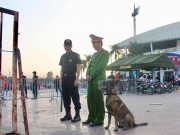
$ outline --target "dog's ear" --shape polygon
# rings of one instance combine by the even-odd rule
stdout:
[[[107,81],[106,86],[106,93],[109,93],[111,88],[111,81]]]

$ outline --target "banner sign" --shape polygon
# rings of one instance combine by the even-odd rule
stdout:
[[[126,65],[128,66],[120,66],[120,69],[131,69],[131,65]]]

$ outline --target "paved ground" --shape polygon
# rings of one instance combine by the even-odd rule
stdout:
[[[166,93],[161,95],[155,94],[157,95],[138,95],[134,94],[120,95],[121,98],[125,103],[134,115],[135,117],[136,123],[144,122],[148,122],[148,126],[134,128],[126,131],[124,131],[121,129],[116,133],[114,133],[114,118],[112,118],[112,123],[109,130],[105,130],[104,128],[107,124],[107,113],[104,120],[105,124],[102,126],[93,128],[88,126],[83,126],[81,122],[86,120],[88,113],[86,99],[86,95],[82,95],[81,98],[82,107],[81,114],[82,121],[77,123],[73,124],[69,121],[64,122],[60,122],[60,118],[64,116],[65,112],[60,113],[60,108],[59,110],[60,102],[60,98],[56,96],[57,102],[49,102],[50,98],[43,98],[35,100],[33,99],[26,99],[27,107],[28,117],[30,133],[32,135],[43,135],[41,134],[50,135],[83,135],[126,135],[180,135],[180,90],[177,90],[171,93]],[[2,132],[11,132],[11,117],[12,113],[11,111],[12,105],[11,107],[12,101],[6,101],[6,107],[3,107]],[[24,133],[23,126],[21,104],[20,99],[18,102],[18,130]],[[151,105],[151,103],[162,103],[162,105]],[[72,114],[74,114],[74,110],[72,106]]]

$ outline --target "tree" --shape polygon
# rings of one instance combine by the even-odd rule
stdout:
[[[81,60],[82,64],[82,71],[84,72],[87,67],[87,63],[86,60]]]
[[[81,81],[82,79],[82,73],[85,71],[89,64],[91,60],[92,56],[93,55],[84,55],[86,59],[85,60],[81,60],[82,64],[81,71]]]
[[[86,59],[85,58],[86,64],[86,68],[87,68],[91,60],[92,56],[91,54],[87,55],[84,55]]]
[[[116,62],[118,55],[122,55],[123,53],[121,49],[117,47],[119,46],[116,44],[115,44],[111,46],[110,45],[111,51],[110,50],[110,55],[111,57],[114,53],[115,59]]]
[[[54,78],[53,77],[53,72],[51,71],[50,70],[47,74],[47,78],[50,79]]]
[[[130,42],[130,46],[129,50],[130,54],[128,55],[133,56],[143,55],[143,51],[141,45],[140,47],[140,43],[139,45],[136,41],[134,42]]]

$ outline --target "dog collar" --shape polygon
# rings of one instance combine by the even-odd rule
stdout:
[[[118,95],[116,94],[108,93],[110,94],[103,94],[106,95]]]

